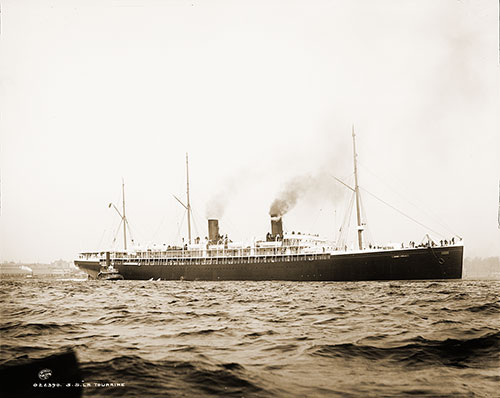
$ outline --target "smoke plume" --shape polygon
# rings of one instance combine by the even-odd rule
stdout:
[[[330,174],[326,172],[320,172],[314,175],[308,174],[294,177],[286,183],[284,188],[274,200],[270,207],[269,214],[272,216],[282,216],[292,209],[297,203],[299,199],[306,195],[310,196],[312,200],[329,199],[334,202],[339,192],[338,187]]]
[[[206,206],[206,217],[209,219],[220,219],[223,215],[227,206],[228,201],[231,191],[230,189],[225,189],[211,197]]]
[[[248,166],[248,168],[237,171],[234,175],[226,178],[223,183],[217,187],[218,191],[209,199],[206,205],[206,210],[205,214],[207,219],[220,219],[224,216],[225,211],[231,200],[238,191],[246,186],[251,185],[256,183],[262,174],[257,170]]]
[[[270,216],[282,216],[295,206],[300,196],[306,192],[311,189],[311,179],[306,175],[302,176],[298,176],[287,182],[284,189],[280,193],[277,198],[275,198],[271,205],[269,212]]]

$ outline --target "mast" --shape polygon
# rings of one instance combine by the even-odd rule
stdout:
[[[123,206],[123,214],[122,218],[123,224],[124,244],[124,249],[126,252],[127,248],[126,229],[126,225],[127,221],[126,222],[125,207],[125,200],[124,181],[122,177],[122,188]]]
[[[191,221],[190,223],[191,210],[189,192],[189,178],[188,157],[188,153],[186,153],[186,169],[187,189],[187,212],[188,232],[188,243],[191,244]]]
[[[357,157],[355,144],[355,140],[354,125],[352,127],[353,149],[354,167],[355,187],[356,209],[357,216],[358,236],[358,242],[359,250],[362,250],[363,246],[362,237],[362,227],[361,223],[360,204],[360,200],[358,180],[357,171]]]

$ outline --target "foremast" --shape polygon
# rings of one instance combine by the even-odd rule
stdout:
[[[355,188],[354,187],[356,206],[357,222],[358,242],[359,250],[363,250],[363,240],[362,235],[363,229],[361,220],[360,199],[358,180],[357,169],[357,158],[355,141],[354,124],[352,127],[353,151],[354,170]]]
[[[191,208],[190,204],[189,185],[189,176],[188,157],[188,153],[186,153],[186,185],[187,191],[186,189],[187,199],[187,207],[186,205],[187,213],[188,233],[188,244],[191,244]]]
[[[123,213],[122,220],[123,224],[124,244],[124,251],[127,251],[127,243],[126,232],[127,222],[125,210],[125,196],[124,183],[124,179],[122,179],[122,197],[123,199],[122,203]]]
[[[171,195],[186,209],[187,213],[188,235],[188,243],[190,246],[191,242],[191,207],[190,202],[189,181],[189,174],[188,157],[188,153],[186,153],[186,197],[187,195],[186,201],[187,203],[185,204],[178,198],[174,195]],[[184,239],[183,237],[183,241],[184,243]]]
[[[116,205],[110,202],[108,206],[109,208],[113,207],[120,217],[121,221],[116,231],[115,236],[113,240],[113,244],[115,242],[120,229],[121,224],[123,223],[124,248],[125,253],[127,250],[127,227],[129,228],[129,232],[132,244],[134,243],[134,239],[133,239],[131,230],[127,220],[126,216],[125,197],[124,180],[122,177],[122,212],[120,212]]]

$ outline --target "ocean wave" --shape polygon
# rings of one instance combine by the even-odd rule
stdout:
[[[39,336],[48,334],[52,334],[56,332],[73,333],[78,333],[83,329],[77,325],[69,323],[61,323],[49,322],[47,323],[30,323],[24,324],[24,323],[12,325],[3,329],[2,332],[6,336],[19,338],[33,336]]]
[[[2,358],[0,362],[0,365],[5,366],[9,366],[22,364],[30,362],[35,359],[47,357],[48,356],[60,352],[60,348],[49,347],[45,345],[39,345],[33,344],[20,346],[6,343],[2,340]]]
[[[468,311],[478,313],[482,312],[492,314],[499,314],[500,317],[500,304],[497,300],[497,302],[493,302],[487,303],[480,305],[472,306],[465,309]]]
[[[244,335],[244,337],[253,338],[259,338],[257,337],[276,335],[274,334],[278,333],[272,330],[268,330],[266,331],[257,331]]]
[[[453,320],[445,319],[441,319],[432,323],[434,324],[432,325],[447,324],[462,324],[460,323],[462,322]]]
[[[119,356],[103,362],[88,362],[82,363],[82,372],[86,381],[106,383],[124,383],[126,387],[126,396],[133,396],[148,397],[159,396],[166,397],[184,395],[188,391],[190,396],[226,396],[265,397],[268,393],[245,375],[246,370],[242,365],[234,362],[214,364],[200,362],[160,360],[156,361],[150,361],[137,356]],[[122,388],[106,388],[106,396],[119,396],[125,392]],[[93,396],[93,392],[98,394],[100,390],[89,388],[88,393]]]
[[[429,288],[440,287],[447,282],[434,281],[430,283],[426,286],[424,287],[427,289]]]
[[[262,349],[265,351],[271,351],[288,352],[295,351],[298,349],[298,345],[294,344],[279,344],[277,345],[273,345],[269,347]]]
[[[200,330],[188,331],[181,332],[176,335],[177,337],[196,336],[201,336],[213,334],[220,333],[228,329],[225,326],[224,328],[218,329],[204,329]]]
[[[474,367],[491,366],[491,361],[498,361],[498,352],[500,348],[500,332],[492,332],[479,337],[467,339],[453,339],[449,338],[443,341],[426,339],[420,336],[411,339],[402,345],[391,347],[381,347],[351,343],[316,346],[310,354],[314,355],[336,358],[353,358],[357,357],[372,360],[389,360],[408,365],[440,365],[462,367]]]
[[[22,325],[23,323],[20,321],[9,321],[11,322],[7,322],[0,326],[0,332],[2,332],[11,330],[16,329]]]

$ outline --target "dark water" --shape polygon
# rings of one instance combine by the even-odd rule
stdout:
[[[16,363],[23,355],[42,357],[71,346],[77,354],[86,382],[124,383],[125,387],[85,387],[83,396],[194,397],[263,397],[402,396],[491,397],[500,395],[500,282],[483,281],[331,283],[255,282],[31,281],[5,281],[1,282],[2,315],[0,329],[2,362]]]

